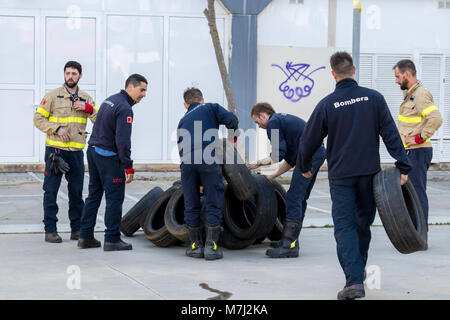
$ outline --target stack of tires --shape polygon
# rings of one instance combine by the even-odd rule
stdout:
[[[285,214],[285,189],[276,181],[270,182],[265,176],[252,174],[245,165],[232,143],[223,140],[223,151],[224,163],[222,167],[222,172],[226,181],[222,208],[223,216],[222,231],[218,245],[228,249],[243,249],[255,243],[261,242],[267,237],[271,240],[281,240],[281,232]],[[131,236],[142,226],[146,238],[159,247],[165,247],[182,242],[189,242],[189,233],[184,221],[184,198],[182,184],[178,181],[174,185],[164,192],[161,188],[157,187],[148,192],[136,205],[131,208],[122,220],[120,229],[124,235]],[[202,212],[202,218],[204,222],[205,208],[203,205]]]

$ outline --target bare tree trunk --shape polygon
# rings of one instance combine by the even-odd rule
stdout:
[[[223,87],[227,98],[228,104],[228,110],[232,112],[237,116],[238,116],[236,103],[234,97],[231,87],[230,79],[228,74],[221,47],[219,35],[217,30],[215,13],[214,4],[214,0],[208,0],[208,8],[203,11],[207,19],[214,48],[216,57],[222,80]]]

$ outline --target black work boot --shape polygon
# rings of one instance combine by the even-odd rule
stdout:
[[[278,240],[275,240],[270,242],[270,247],[273,248],[278,248],[282,246],[282,239]]]
[[[195,227],[187,225],[188,230],[189,232],[190,244],[189,248],[186,249],[186,254],[188,257],[199,258],[203,258],[204,256],[204,246],[202,236],[202,227]]]
[[[121,239],[117,242],[105,242],[104,245],[104,251],[117,251],[128,250],[132,250],[132,244],[127,243],[123,241]]]
[[[363,284],[355,284],[355,285],[344,287],[344,289],[339,292],[337,296],[338,301],[339,300],[352,300],[357,298],[361,298],[365,297],[365,293],[364,286]]]
[[[83,249],[92,248],[96,248],[101,246],[101,242],[94,238],[90,239],[86,239],[80,238],[78,241],[78,245],[77,243],[78,248]]]
[[[46,232],[45,235],[45,240],[46,242],[55,243],[60,243],[62,242],[62,238],[59,236],[57,232]]]
[[[204,256],[206,260],[213,260],[220,259],[223,257],[223,253],[221,249],[217,247],[217,243],[221,232],[221,226],[218,224],[213,226],[209,225],[206,226],[206,240],[205,245]]]
[[[285,258],[298,257],[299,253],[298,237],[301,229],[301,225],[298,221],[286,219],[283,229],[281,242],[275,243],[280,245],[272,249],[268,249],[266,252],[266,255],[272,258]]]
[[[79,240],[80,236],[80,231],[76,231],[78,232],[71,232],[70,240]]]

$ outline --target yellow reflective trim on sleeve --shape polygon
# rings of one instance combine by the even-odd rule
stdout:
[[[98,111],[100,108],[101,107],[94,105],[96,106],[93,106],[94,109]]]
[[[410,123],[419,123],[423,120],[422,119],[421,117],[408,117],[400,115],[398,116],[398,120],[403,122]]]
[[[44,108],[38,107],[36,111],[37,112],[43,115],[47,118],[49,117],[50,113],[46,110]]]
[[[58,123],[80,123],[85,124],[87,123],[87,119],[86,118],[78,117],[49,117],[49,121],[51,122]]]
[[[84,149],[85,145],[86,144],[83,144],[75,142],[65,142],[52,140],[48,138],[47,137],[46,142],[50,145],[56,147],[64,147],[69,148],[69,147],[81,149]]]
[[[193,242],[191,247],[193,251],[194,249],[195,251],[196,246],[195,248],[195,242]]]
[[[426,115],[427,115],[433,111],[436,110],[438,110],[437,106],[433,105],[431,106],[430,106],[422,111],[422,117],[426,117]]]

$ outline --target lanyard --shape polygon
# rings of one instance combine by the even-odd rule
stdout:
[[[64,86],[66,90],[69,94],[71,97],[72,102],[74,102],[78,100],[78,90],[79,88],[77,87],[76,91],[73,95],[67,88],[65,84]]]

